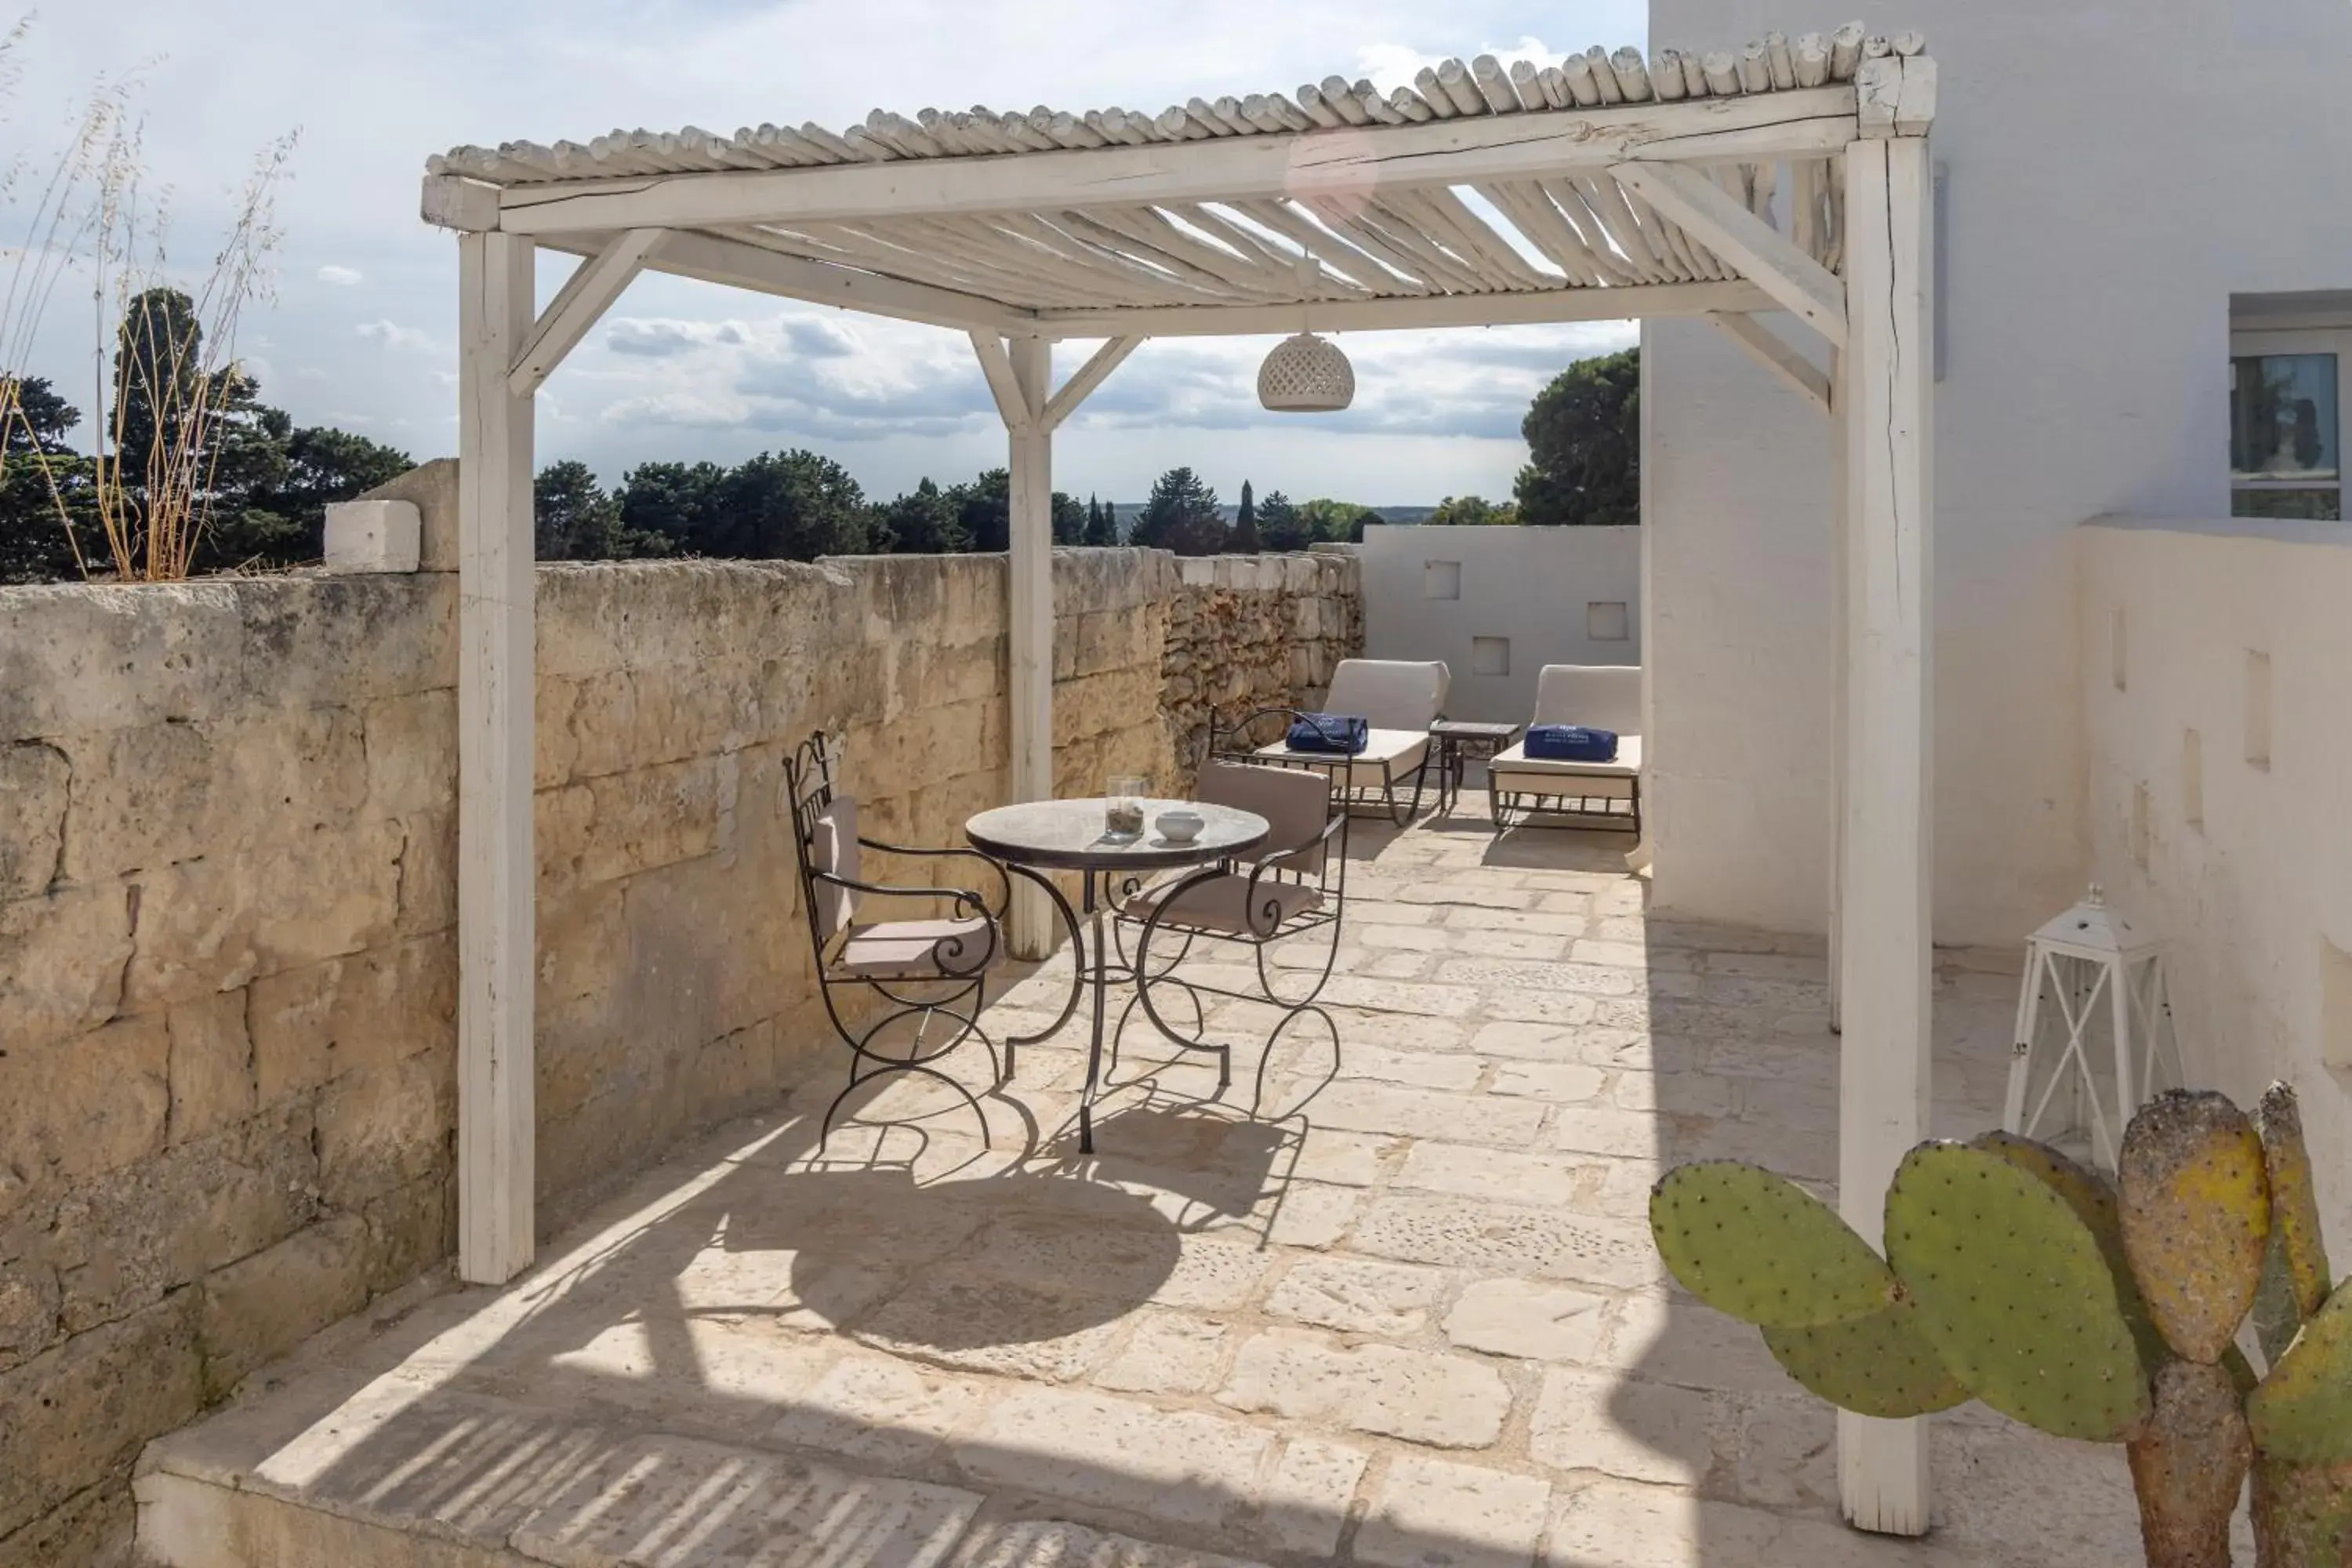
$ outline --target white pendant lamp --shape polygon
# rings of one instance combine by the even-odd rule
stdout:
[[[1350,362],[1336,344],[1305,330],[1276,345],[1263,363],[1258,378],[1258,395],[1263,407],[1276,412],[1337,412],[1349,407],[1355,392],[1355,378]]]

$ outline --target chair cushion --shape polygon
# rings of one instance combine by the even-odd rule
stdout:
[[[1126,911],[1137,921],[1149,920],[1171,893],[1176,894],[1163,923],[1240,935],[1272,935],[1263,922],[1263,910],[1270,905],[1278,910],[1276,926],[1319,907],[1323,897],[1316,887],[1266,879],[1253,890],[1247,876],[1225,874],[1187,886],[1180,879],[1144,889],[1126,905]],[[1252,915],[1257,914],[1260,923],[1253,925]]]
[[[1252,812],[1267,819],[1270,834],[1262,847],[1234,858],[1252,864],[1267,856],[1295,852],[1317,844],[1316,851],[1282,863],[1282,869],[1312,876],[1319,873],[1325,858],[1318,842],[1330,819],[1333,783],[1327,770],[1264,766],[1212,760],[1199,773],[1195,790],[1202,802]]]
[[[854,930],[831,967],[836,974],[863,979],[966,979],[996,965],[1003,959],[988,920],[973,918],[882,922]]]
[[[1525,778],[1633,778],[1640,773],[1642,759],[1641,736],[1622,733],[1618,738],[1616,759],[1607,763],[1566,761],[1528,757],[1523,742],[1516,743],[1495,757],[1488,764],[1489,775],[1508,774]],[[1516,784],[1522,790],[1541,792],[1541,784]]]
[[[805,847],[811,870],[852,880],[861,879],[858,816],[855,798],[836,795],[814,819],[811,843]],[[820,936],[826,940],[851,927],[857,902],[856,890],[820,879],[814,884]]]

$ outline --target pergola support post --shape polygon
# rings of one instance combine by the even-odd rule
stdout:
[[[1859,140],[1845,154],[1848,331],[1844,368],[1847,526],[1846,771],[1838,986],[1843,994],[1839,1191],[1843,1215],[1866,1237],[1881,1231],[1884,1194],[1904,1153],[1927,1132],[1930,1096],[1932,804],[1932,470],[1931,166],[1925,137],[1899,135]],[[1859,1529],[1917,1536],[1928,1529],[1927,1435],[1924,1420],[1886,1422],[1840,1413],[1840,1473],[1843,1511]]]
[[[1009,536],[1010,722],[1010,794],[1014,802],[1054,798],[1054,602],[1051,519],[1051,430],[1045,417],[1051,390],[1051,345],[1043,336],[1020,336],[1006,345],[1013,380],[1028,418],[1010,430]],[[1050,908],[1041,889],[1016,879],[1011,915],[1010,944],[1016,957],[1042,960],[1052,952],[1055,934]]]
[[[533,835],[535,606],[533,508],[533,395],[515,389],[509,375],[534,325],[534,246],[529,238],[494,232],[460,234],[458,822],[460,982],[458,1003],[458,1105],[459,1273],[468,1283],[502,1284],[530,1265],[534,1249],[534,1034],[535,862]]]

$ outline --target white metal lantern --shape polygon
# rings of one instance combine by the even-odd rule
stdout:
[[[1336,343],[1303,331],[1275,346],[1262,364],[1258,378],[1258,394],[1262,405],[1272,412],[1333,412],[1346,409],[1353,401],[1355,380],[1351,363]]]
[[[2162,944],[2106,904],[2101,887],[2092,885],[2084,901],[2047,923],[2030,938],[2002,1126],[2009,1131],[2079,1148],[2086,1133],[2090,1158],[2102,1168],[2115,1170],[2122,1131],[2135,1111],[2161,1089],[2183,1084],[2182,1067],[2171,1015]]]

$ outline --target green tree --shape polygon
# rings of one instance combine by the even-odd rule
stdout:
[[[1058,490],[1050,497],[1051,536],[1055,545],[1077,545],[1084,542],[1087,519],[1084,510],[1075,498]]]
[[[960,553],[971,549],[957,501],[929,478],[923,478],[913,491],[902,494],[880,508],[877,522],[881,536],[875,545],[898,553]]]
[[[1088,546],[1109,547],[1118,544],[1116,514],[1113,507],[1090,495],[1085,541]]]
[[[68,520],[85,539],[85,548],[104,549],[95,542],[98,532],[94,465],[75,454],[66,438],[81,416],[44,378],[0,378],[0,584],[28,584],[68,579],[79,574]]]
[[[1636,348],[1573,363],[1538,394],[1521,426],[1532,457],[1515,480],[1515,494],[1521,521],[1529,525],[1632,524],[1640,522],[1639,352]]]
[[[762,453],[727,473],[716,488],[702,553],[721,558],[813,560],[822,555],[863,553],[869,548],[870,515],[858,484],[839,463],[809,451],[798,449],[780,454]]]
[[[1250,482],[1246,479],[1243,482],[1234,530],[1225,548],[1231,552],[1256,554],[1264,549],[1261,540],[1258,516]]]
[[[1430,526],[1516,526],[1522,521],[1517,503],[1507,502],[1497,505],[1475,495],[1444,498],[1427,521]]]
[[[1299,504],[1297,511],[1317,542],[1361,542],[1365,527],[1383,521],[1376,510],[1358,504],[1318,497]]]
[[[1216,493],[1187,466],[1165,471],[1155,483],[1129,537],[1132,543],[1171,550],[1180,554],[1204,555],[1218,553],[1223,547],[1227,531]]]
[[[1009,550],[1009,470],[1002,468],[984,471],[973,480],[952,488],[949,493],[956,500],[970,551],[996,553]]]
[[[1269,491],[1257,509],[1257,521],[1265,550],[1276,552],[1297,552],[1306,550],[1314,539],[1313,528],[1283,491]]]
[[[0,451],[12,455],[64,455],[72,452],[67,435],[80,421],[80,412],[58,393],[46,377],[0,377]]]
[[[719,496],[729,470],[715,462],[648,462],[625,473],[619,496],[622,524],[630,531],[667,540],[673,553],[700,555],[712,553],[719,531]]]

